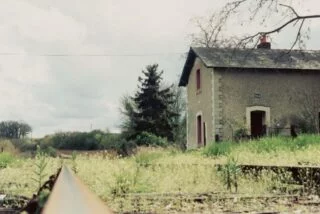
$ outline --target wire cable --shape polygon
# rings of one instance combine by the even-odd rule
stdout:
[[[76,53],[72,53],[64,54],[66,53],[58,54],[55,53],[51,54],[47,53],[43,54],[31,53],[25,53],[7,52],[0,52],[0,56],[35,56],[54,57],[137,57],[152,56],[156,56],[175,55],[181,55],[186,53],[181,52],[177,52],[159,53],[145,53],[125,54],[110,54],[106,53],[98,54],[94,54]]]

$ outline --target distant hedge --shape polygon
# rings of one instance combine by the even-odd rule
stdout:
[[[119,155],[126,156],[133,154],[138,146],[159,146],[163,147],[168,146],[167,139],[163,138],[157,136],[147,132],[143,132],[139,135],[133,140],[127,140],[124,135],[113,133],[107,133],[99,130],[95,130],[90,132],[62,132],[56,133],[52,135],[48,135],[42,138],[32,140],[30,139],[3,139],[0,143],[0,150],[1,148],[5,151],[9,151],[9,147],[13,150],[17,149],[22,152],[29,152],[34,153],[39,145],[41,150],[41,151],[47,154],[47,155],[55,157],[57,155],[56,150],[111,150],[116,151]]]
[[[56,149],[75,150],[94,150],[105,149],[108,147],[114,142],[119,140],[120,136],[119,134],[110,133],[106,133],[99,130],[95,130],[90,132],[61,132],[51,135],[46,136],[41,139],[37,139],[36,141],[42,148],[51,146]]]

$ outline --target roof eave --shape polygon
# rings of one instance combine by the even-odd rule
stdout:
[[[320,69],[312,68],[291,68],[275,67],[248,67],[232,66],[207,66],[208,68],[221,69],[258,69],[263,70],[261,69],[276,70],[282,70],[299,71],[320,71]]]
[[[196,52],[194,51],[192,47],[190,47],[188,54],[187,59],[184,65],[182,73],[180,79],[178,87],[179,85],[179,87],[183,86],[183,87],[187,86],[189,78],[189,76],[191,72],[195,59],[197,56]]]

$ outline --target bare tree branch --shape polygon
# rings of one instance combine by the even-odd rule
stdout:
[[[299,17],[298,13],[294,10],[294,8],[288,5],[282,4],[278,4],[281,6],[289,8],[296,16],[297,17]]]
[[[293,44],[288,52],[289,53],[294,47],[297,43],[301,37],[301,30],[305,21],[305,19],[303,19],[301,23],[297,33],[296,38]]]
[[[296,21],[302,20],[302,26],[301,24],[298,32],[299,34],[301,33],[301,29],[303,24],[306,19],[309,19],[320,18],[320,15],[309,15],[307,16],[296,16],[296,17],[291,19],[279,27],[272,30],[263,32],[259,32],[253,35],[244,38],[239,42],[246,42],[246,41],[254,39],[256,37],[263,35],[269,35],[274,33],[278,33],[279,32],[288,25]]]
[[[290,5],[283,4],[279,4],[279,0],[235,0],[226,4],[219,13],[211,15],[209,20],[205,23],[197,21],[197,25],[200,30],[200,34],[196,36],[193,36],[193,43],[197,45],[208,47],[229,47],[246,48],[252,45],[257,45],[261,36],[272,35],[270,34],[278,33],[289,25],[293,25],[294,26],[300,23],[295,39],[292,44],[290,51],[299,43],[302,42],[302,29],[305,23],[305,20],[308,20],[320,18],[320,14],[308,15],[299,15],[297,11]],[[270,11],[278,12],[278,6],[287,7],[294,16],[290,15],[290,18],[287,14],[283,17],[288,19],[280,26],[268,31],[263,31],[238,39],[240,38],[235,39],[234,37],[230,38],[225,37],[222,35],[223,30],[226,26],[228,20],[232,18],[233,14],[235,14],[239,12],[240,7],[246,5],[244,4],[250,2],[256,3],[250,11],[249,20],[253,21],[258,13],[261,11],[267,11],[265,15],[262,18],[261,24],[265,22],[267,17],[272,15]]]

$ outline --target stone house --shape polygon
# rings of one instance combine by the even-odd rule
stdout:
[[[320,51],[277,50],[270,48],[270,44],[259,44],[258,49],[227,49],[190,47],[180,80],[179,85],[187,88],[187,148],[196,148],[218,140],[232,140],[242,129],[248,136],[257,137],[273,133],[276,129],[284,132],[289,131],[292,124],[305,120],[319,131],[320,109]]]

